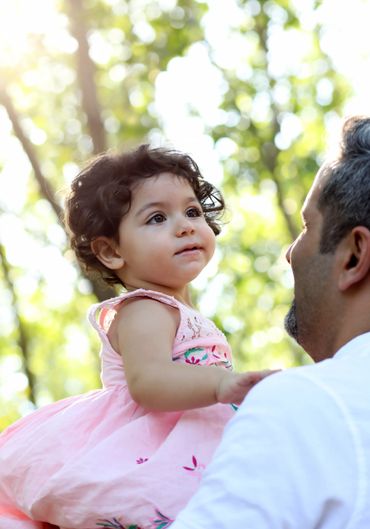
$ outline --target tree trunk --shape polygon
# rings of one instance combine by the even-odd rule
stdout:
[[[22,319],[19,304],[19,300],[13,283],[10,276],[10,267],[6,257],[5,250],[0,241],[0,253],[1,267],[3,272],[5,283],[11,296],[15,322],[18,334],[17,341],[22,358],[23,369],[28,381],[29,393],[29,400],[34,404],[36,404],[35,391],[35,377],[30,367],[30,356],[27,331]]]
[[[82,106],[87,118],[89,132],[93,142],[93,150],[96,155],[106,150],[106,133],[101,115],[101,107],[98,98],[95,79],[95,66],[90,57],[87,30],[85,24],[86,17],[82,0],[68,0],[70,26],[72,36],[77,40],[78,48],[76,53],[77,65],[77,74],[82,100]]]

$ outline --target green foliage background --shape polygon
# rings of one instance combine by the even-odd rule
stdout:
[[[303,28],[295,3],[288,0],[234,0],[241,17],[230,25],[230,38],[237,38],[246,52],[244,62],[237,67],[220,60],[207,35],[207,18],[213,2],[184,0],[162,1],[55,0],[55,9],[61,18],[66,44],[65,48],[54,45],[50,35],[29,32],[27,50],[17,62],[0,64],[0,118],[9,122],[9,133],[19,145],[27,179],[27,193],[21,205],[13,210],[0,199],[0,310],[3,315],[0,322],[0,430],[35,407],[69,395],[99,387],[99,343],[84,318],[89,306],[110,293],[82,276],[68,248],[67,240],[58,218],[62,204],[61,190],[86,159],[107,148],[127,148],[158,136],[165,139],[164,122],[154,106],[157,76],[169,68],[174,59],[187,56],[196,44],[207,50],[209,60],[222,79],[218,122],[203,123],[205,133],[218,152],[224,176],[221,186],[228,205],[228,220],[220,237],[217,263],[203,280],[196,281],[193,291],[199,305],[224,330],[233,348],[237,369],[248,369],[294,365],[309,361],[304,354],[284,333],[282,321],[292,299],[292,279],[283,254],[300,229],[299,210],[326,147],[326,128],[329,122],[341,115],[342,106],[349,94],[349,88],[320,48],[321,27]],[[26,249],[22,261],[12,256],[6,227],[16,225],[51,266],[63,262],[56,281],[65,284],[68,302],[55,303],[50,292],[54,286],[43,270],[30,269]],[[280,36],[305,37],[306,51],[303,61],[297,64],[282,56],[280,68],[272,67],[272,46]],[[195,105],[188,109],[191,115],[200,115]],[[105,59],[96,59],[99,48],[104,50]],[[0,167],[10,163],[3,152]],[[317,9],[321,2],[313,2],[312,9]]]

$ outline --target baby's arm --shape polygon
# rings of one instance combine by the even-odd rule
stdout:
[[[148,409],[163,411],[173,411],[207,406],[218,402],[239,404],[251,387],[271,372],[267,371],[237,374],[217,366],[197,366],[172,362],[172,347],[179,321],[179,313],[177,309],[150,299],[143,298],[124,304],[117,315],[116,328],[117,346],[123,358],[127,382],[132,398],[139,404]]]

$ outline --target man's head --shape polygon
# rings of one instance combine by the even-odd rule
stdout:
[[[356,335],[370,330],[370,317],[366,319],[355,311],[364,306],[364,288],[370,288],[370,118],[354,117],[344,123],[340,155],[336,161],[326,164],[321,168],[307,197],[302,212],[304,230],[288,250],[287,258],[292,267],[295,280],[295,299],[285,319],[286,330],[298,341],[315,360],[332,356],[338,347]]]
[[[341,146],[341,151],[337,161],[326,166],[325,171],[328,175],[327,183],[322,190],[318,202],[318,207],[324,219],[320,244],[320,252],[325,253],[333,253],[341,240],[356,226],[366,226],[370,231],[370,118],[353,117],[347,120],[344,125]]]

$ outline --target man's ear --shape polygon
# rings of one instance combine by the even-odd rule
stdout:
[[[118,246],[116,242],[110,238],[102,236],[95,239],[91,244],[91,249],[99,261],[103,264],[108,268],[112,270],[117,270],[123,267],[124,263],[124,259],[120,254]]]
[[[357,226],[351,230],[350,234],[346,236],[343,242],[342,252],[341,269],[339,277],[339,288],[343,291],[354,285],[364,279],[370,272],[370,230],[363,226]]]

